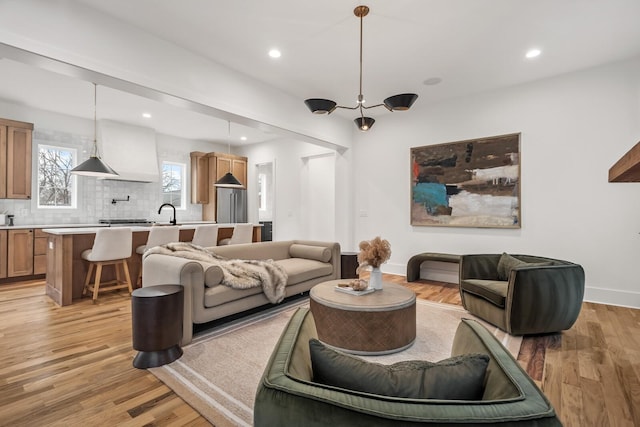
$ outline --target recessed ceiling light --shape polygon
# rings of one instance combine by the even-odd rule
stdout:
[[[537,57],[541,54],[541,51],[538,49],[531,49],[525,54],[526,58],[531,59]]]
[[[242,136],[241,135],[240,140],[245,141],[247,140],[247,137],[246,136]]]
[[[143,113],[142,112],[142,117],[146,118],[150,118],[153,116],[149,113],[145,113],[147,112]]]
[[[272,58],[277,58],[281,57],[281,52],[277,49],[271,49],[269,52],[269,56]]]
[[[423,83],[425,85],[436,85],[442,82],[442,78],[436,77],[426,79]]]

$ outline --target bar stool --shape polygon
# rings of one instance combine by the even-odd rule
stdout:
[[[137,254],[143,255],[146,250],[153,247],[173,242],[179,242],[179,227],[175,226],[152,226],[149,232],[146,244],[138,246],[136,249]],[[136,281],[137,285],[141,284],[142,276],[142,260],[140,266],[139,273]]]
[[[221,245],[226,245],[246,243],[251,243],[253,239],[253,228],[254,228],[252,223],[245,223],[241,224],[235,224],[233,232],[231,238],[222,239],[219,243]]]
[[[87,273],[83,290],[83,295],[90,290],[93,294],[93,301],[95,304],[100,290],[104,291],[128,288],[129,292],[132,293],[132,288],[127,261],[131,255],[132,249],[132,232],[131,228],[101,228],[96,231],[93,247],[82,252],[81,257],[89,262],[89,268]],[[102,268],[109,265],[113,265],[115,270],[116,279],[111,281],[101,282]],[[95,266],[96,268],[95,277],[95,281],[92,285],[90,281]],[[124,275],[124,281],[122,278],[119,266],[122,268]]]
[[[190,243],[203,247],[208,247],[217,246],[218,230],[218,224],[210,224],[208,225],[202,225],[196,226],[192,242]]]

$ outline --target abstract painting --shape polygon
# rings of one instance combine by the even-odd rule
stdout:
[[[520,133],[411,148],[411,225],[423,226],[477,227],[488,228],[521,228],[520,199]]]

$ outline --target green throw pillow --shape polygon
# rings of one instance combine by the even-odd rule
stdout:
[[[520,260],[506,253],[503,253],[498,263],[497,270],[498,275],[498,279],[505,281],[509,279],[510,272],[515,268],[525,266],[531,267],[538,266],[547,266],[553,264],[550,262],[541,262],[531,263]]]
[[[327,385],[366,393],[396,397],[420,399],[479,400],[483,397],[486,370],[489,362],[489,356],[484,354],[471,354],[454,357],[436,363],[425,361],[404,361],[389,365],[370,362],[329,348],[316,339],[310,339],[309,342],[314,382]]]

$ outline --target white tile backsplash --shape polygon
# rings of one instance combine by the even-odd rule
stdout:
[[[33,148],[34,158],[33,167],[32,200],[0,199],[0,214],[4,211],[15,216],[14,223],[18,225],[41,224],[65,224],[94,223],[103,218],[142,218],[157,221],[168,221],[172,213],[170,209],[157,213],[162,201],[160,182],[147,183],[105,180],[88,177],[78,177],[78,196],[76,209],[37,209],[37,188],[36,184],[38,143],[78,149],[79,163],[87,159],[91,150],[92,138],[60,131],[35,128],[33,135]],[[202,141],[193,141],[162,135],[158,140],[159,165],[164,160],[183,163],[188,167],[186,173],[187,181],[186,192],[190,187],[190,151],[202,150]],[[178,221],[195,220],[202,220],[202,206],[189,203],[189,194],[187,194],[186,209],[177,211]],[[126,199],[128,195],[131,201],[112,204],[112,199]]]

